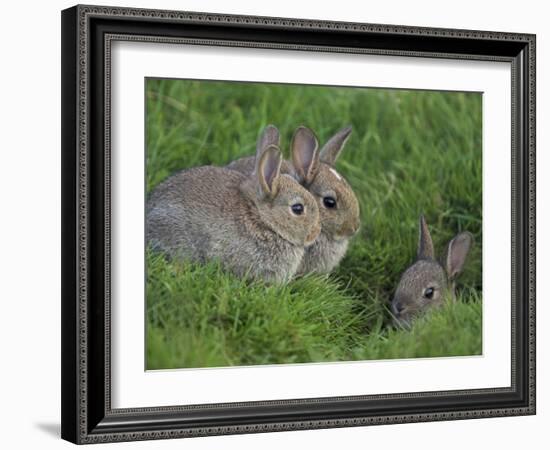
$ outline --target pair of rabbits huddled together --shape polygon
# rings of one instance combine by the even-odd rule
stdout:
[[[225,167],[205,166],[184,170],[168,178],[152,192],[147,204],[147,240],[150,246],[171,256],[202,263],[215,259],[238,276],[278,283],[284,283],[299,275],[331,272],[345,255],[349,240],[360,228],[359,203],[349,184],[333,167],[351,132],[351,127],[344,128],[331,137],[321,149],[314,133],[306,127],[298,127],[291,140],[291,161],[283,160],[280,149],[280,134],[274,126],[269,125],[263,131],[257,143],[256,155],[239,159]],[[441,263],[436,258],[426,221],[421,216],[417,261],[402,274],[390,307],[397,323],[408,324],[412,318],[444,303],[445,298],[454,297],[454,282],[462,270],[473,241],[471,233],[462,232],[449,242],[446,254]]]
[[[147,216],[147,239],[151,246],[173,257],[182,257],[200,263],[216,259],[227,269],[239,276],[279,283],[287,282],[295,276],[312,272],[327,273],[334,269],[346,252],[349,238],[359,230],[359,203],[347,181],[333,167],[351,132],[351,126],[340,130],[320,150],[316,135],[309,129],[302,126],[295,131],[291,143],[291,162],[283,159],[279,148],[280,134],[275,126],[269,125],[263,131],[257,143],[255,156],[238,159],[225,167],[205,166],[184,170],[172,176],[158,186],[149,198]]]

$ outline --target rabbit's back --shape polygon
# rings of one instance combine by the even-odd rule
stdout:
[[[184,256],[196,260],[205,261],[213,251],[223,245],[226,236],[235,236],[237,224],[232,215],[239,206],[239,184],[244,177],[235,172],[231,172],[212,166],[203,166],[179,172],[166,180],[154,190],[148,202],[147,225],[148,240],[152,247],[163,251],[173,257]]]
[[[161,183],[154,189],[149,198],[148,203],[149,209],[154,208],[169,204],[176,206],[186,206],[195,208],[200,205],[206,207],[217,207],[222,203],[224,194],[228,194],[233,191],[236,193],[240,184],[244,179],[243,175],[232,171],[228,171],[223,168],[214,166],[202,166],[184,170],[174,174]]]
[[[255,165],[255,156],[246,156],[233,161],[226,166],[227,168],[238,172],[242,174],[250,174],[254,171]]]

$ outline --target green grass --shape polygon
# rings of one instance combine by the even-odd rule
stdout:
[[[360,203],[362,227],[337,271],[329,276],[309,276],[284,286],[269,286],[237,279],[213,264],[204,267],[167,261],[160,255],[147,252],[147,368],[199,367],[466,355],[481,354],[481,242],[482,238],[481,127],[481,96],[477,94],[377,89],[367,89],[149,79],[147,83],[147,191],[177,170],[205,164],[224,165],[236,158],[254,153],[256,138],[265,124],[274,123],[282,133],[283,151],[288,157],[288,143],[295,128],[302,123],[312,128],[323,143],[337,130],[350,123],[354,130],[337,166],[356,192]],[[414,259],[419,213],[426,215],[437,251],[442,252],[447,242],[462,229],[473,233],[476,243],[461,277],[458,301],[416,322],[410,331],[391,328],[388,304],[401,273]]]

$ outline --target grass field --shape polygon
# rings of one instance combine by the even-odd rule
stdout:
[[[280,129],[286,157],[291,134],[300,123],[313,128],[322,144],[337,130],[351,123],[354,131],[336,166],[352,186],[360,202],[362,227],[338,269],[329,276],[308,276],[281,287],[245,282],[226,273],[214,264],[199,266],[167,260],[162,256],[147,250],[147,368],[151,369],[445,356],[481,354],[481,243],[482,237],[481,94],[346,88],[150,79],[147,83],[147,192],[178,169],[209,164],[224,165],[236,158],[254,153],[257,136],[265,125],[272,122]],[[441,254],[447,242],[462,229],[472,232],[476,241],[459,284],[459,300],[416,322],[410,331],[392,328],[388,305],[401,273],[414,259],[417,236],[417,223],[420,212],[426,216],[437,251]]]

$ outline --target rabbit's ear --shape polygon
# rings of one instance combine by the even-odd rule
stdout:
[[[292,138],[291,147],[292,158],[293,164],[299,179],[299,182],[306,185],[312,182],[319,168],[319,161],[318,140],[312,131],[304,126],[300,126],[295,132]]]
[[[278,147],[271,145],[266,148],[260,156],[256,168],[256,174],[259,186],[259,192],[262,197],[267,197],[271,198],[275,197],[278,191],[279,178],[282,159],[281,153]]]
[[[473,243],[473,237],[471,233],[467,232],[461,232],[449,242],[446,257],[446,268],[447,274],[450,280],[453,280],[462,272],[466,258],[470,250]]]
[[[321,162],[334,166],[338,157],[344,146],[348,138],[352,131],[352,127],[349,126],[342,129],[329,139],[329,140],[322,148],[320,152],[320,158]]]
[[[256,149],[256,157],[259,158],[261,154],[266,149],[271,145],[279,147],[280,134],[277,128],[273,125],[267,125],[258,139]]]
[[[427,224],[423,215],[421,215],[419,225],[419,238],[417,252],[417,259],[434,259],[434,249],[432,240]]]

